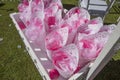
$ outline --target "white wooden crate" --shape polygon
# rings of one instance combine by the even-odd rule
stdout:
[[[58,80],[79,80],[84,77],[85,79],[86,80],[93,80],[94,78],[101,70],[108,62],[111,58],[115,52],[116,50],[115,46],[120,39],[120,21],[119,24],[118,23],[117,27],[113,33],[113,35],[112,33],[107,43],[103,49],[100,54],[94,62],[92,63],[87,64],[82,70],[77,73],[73,75],[68,79],[64,79],[64,78],[60,76]],[[24,23],[20,20],[19,15],[18,13],[13,13],[11,14],[10,15],[10,16],[15,25],[15,26],[19,33],[21,37],[22,38],[27,50],[33,61],[36,67],[44,80],[51,80],[48,74],[48,72],[49,70],[54,68],[54,67],[51,62],[48,58],[46,52],[42,51],[38,46],[32,43],[32,41],[29,41],[24,34],[24,32],[25,31],[21,30],[20,26],[24,26],[25,27]],[[84,75],[85,74],[87,75]]]

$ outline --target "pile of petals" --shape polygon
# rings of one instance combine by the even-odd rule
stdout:
[[[65,78],[69,78],[70,77],[75,73],[77,72],[88,63],[95,60],[103,48],[109,37],[109,36],[115,28],[117,26],[113,25],[103,25],[103,22],[101,18],[99,17],[95,18],[90,20],[90,16],[87,10],[83,9],[84,8],[75,7],[65,12],[65,10],[62,5],[61,0],[33,0],[27,1],[29,0],[23,0],[22,3],[20,3],[18,7],[19,13],[20,14],[19,16],[21,20],[22,20],[26,27],[24,30],[26,36],[29,40],[34,42],[34,44],[38,45],[42,50],[46,51],[48,56],[49,60],[51,60],[53,65],[54,65],[54,69],[49,72],[51,79],[55,79],[59,78],[60,75]]]

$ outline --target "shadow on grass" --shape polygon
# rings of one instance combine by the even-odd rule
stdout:
[[[8,13],[10,11],[14,11],[14,9],[12,7],[11,9],[7,9]]]
[[[68,10],[69,10],[74,7],[75,7],[75,5],[69,4],[63,4],[63,7],[67,9]]]
[[[111,60],[103,69],[96,77],[94,80],[120,80],[120,60],[116,60],[118,61]]]
[[[120,14],[120,6],[113,6],[114,13],[113,11],[108,12],[111,14]]]
[[[112,23],[108,22],[110,23],[106,22],[105,21],[104,25],[116,24],[118,23],[116,22],[117,23],[110,22]]]
[[[12,8],[9,9],[2,9],[0,10],[4,10],[8,12],[13,11],[15,10]]]
[[[0,3],[0,7],[4,6],[6,4],[1,2]]]
[[[8,12],[10,11],[14,11],[14,9],[12,8],[8,9],[0,9],[0,10],[4,10]],[[0,7],[4,6],[6,4],[1,2],[0,3]]]

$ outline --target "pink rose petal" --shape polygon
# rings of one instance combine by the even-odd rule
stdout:
[[[58,79],[59,75],[60,76],[59,72],[55,69],[51,69],[49,72],[49,75],[52,80],[54,80]]]

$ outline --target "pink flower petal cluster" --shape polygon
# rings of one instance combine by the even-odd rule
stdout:
[[[75,44],[72,44],[68,45],[58,50],[53,52],[52,55],[52,60],[55,67],[61,75],[65,78],[69,78],[75,71],[77,69],[79,57],[77,56],[79,56],[77,46],[76,48]]]

